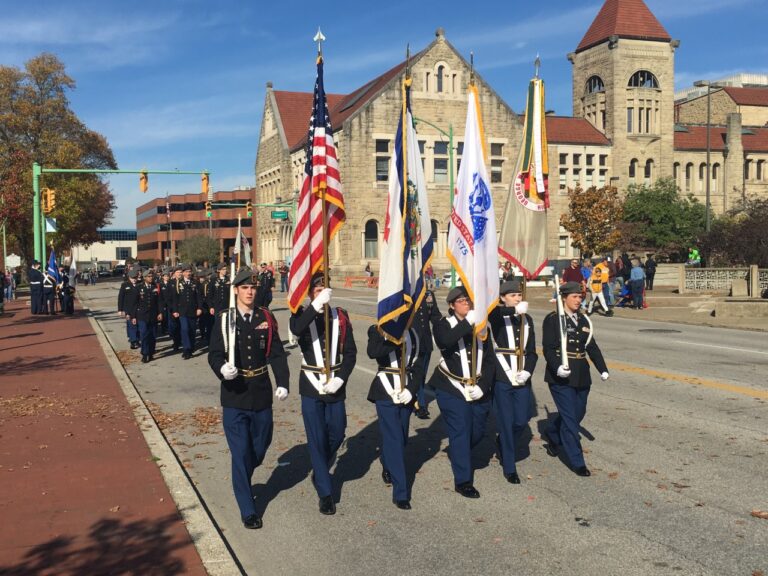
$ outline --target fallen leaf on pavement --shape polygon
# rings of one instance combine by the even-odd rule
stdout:
[[[110,512],[118,512],[120,510],[120,506],[118,505],[109,509]]]
[[[764,519],[768,520],[768,511],[756,510],[752,510],[751,515],[752,516],[757,518]]]

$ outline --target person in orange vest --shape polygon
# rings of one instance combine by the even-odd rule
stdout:
[[[593,267],[591,276],[589,281],[589,285],[592,296],[587,313],[592,314],[594,305],[596,300],[599,302],[603,309],[605,316],[613,316],[613,312],[608,306],[603,291],[603,285],[609,283],[609,274],[608,257],[604,256],[601,262],[597,264]]]

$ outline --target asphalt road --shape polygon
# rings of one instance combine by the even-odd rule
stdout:
[[[533,377],[539,415],[531,422],[531,438],[517,467],[524,482],[518,486],[508,484],[494,455],[492,419],[487,439],[477,448],[475,484],[483,497],[468,501],[454,492],[446,448],[447,443],[436,403],[430,405],[432,420],[412,419],[408,453],[408,468],[413,481],[413,511],[400,511],[391,503],[391,490],[382,484],[377,454],[378,433],[374,408],[365,398],[376,365],[365,356],[365,333],[376,311],[373,291],[335,290],[334,303],[349,309],[361,354],[347,390],[348,438],[339,454],[335,474],[338,514],[328,518],[318,513],[296,389],[285,402],[275,404],[275,435],[265,463],[253,476],[257,506],[264,516],[262,531],[243,530],[230,485],[228,450],[217,418],[219,385],[202,350],[187,362],[167,350],[171,345],[162,338],[155,362],[141,365],[137,351],[128,351],[123,321],[115,314],[117,284],[102,284],[79,291],[121,358],[133,382],[153,411],[247,574],[486,574],[749,575],[768,571],[768,521],[751,515],[752,510],[768,510],[768,384],[768,333],[762,333],[594,316],[596,336],[611,369],[611,379],[592,386],[583,440],[593,477],[578,478],[559,459],[546,456],[538,431],[554,406],[543,378],[543,357]],[[287,339],[287,310],[275,308],[283,339]],[[299,356],[293,348],[289,361],[293,375],[298,374]],[[538,328],[547,311],[534,309],[530,311]],[[277,292],[275,306],[283,305]]]

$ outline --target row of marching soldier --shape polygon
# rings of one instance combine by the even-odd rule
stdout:
[[[432,314],[438,303],[422,301],[423,310],[430,308],[427,324],[409,329],[404,348],[385,339],[375,324],[368,329],[366,354],[377,362],[378,372],[370,384],[367,397],[375,405],[381,438],[380,453],[383,484],[392,487],[392,502],[403,511],[412,508],[406,471],[405,456],[410,417],[417,408],[417,396],[424,385],[434,389],[449,441],[449,454],[456,492],[467,498],[480,498],[473,479],[472,450],[484,436],[489,412],[494,408],[498,432],[497,446],[504,477],[512,484],[520,484],[514,449],[533,415],[534,402],[530,381],[537,365],[535,329],[518,281],[506,281],[500,286],[501,301],[490,317],[492,337],[477,348],[477,356],[472,373],[473,304],[464,288],[458,286],[447,294],[447,315]],[[251,476],[264,459],[273,437],[272,401],[289,398],[291,378],[276,320],[268,309],[255,304],[257,277],[247,268],[234,277],[234,308],[221,311],[214,322],[208,362],[220,380],[224,430],[232,456],[232,484],[245,528],[261,528],[251,490]],[[318,496],[320,514],[336,514],[331,471],[338,450],[345,437],[347,384],[357,362],[357,347],[348,313],[342,308],[330,306],[330,323],[326,326],[322,310],[332,302],[332,290],[325,286],[323,273],[313,275],[307,303],[291,315],[290,326],[301,350],[299,393],[312,469],[311,479]],[[589,476],[579,441],[579,425],[585,414],[591,380],[588,356],[606,381],[609,374],[587,317],[580,313],[581,286],[566,282],[560,289],[564,312],[551,312],[543,321],[544,376],[559,412],[544,435],[547,453],[554,456],[561,452],[576,475]],[[430,327],[441,357],[430,378],[425,377],[432,339]],[[564,320],[567,363],[562,358],[560,325]],[[406,386],[398,385],[405,351]],[[271,365],[275,389],[268,372]]]

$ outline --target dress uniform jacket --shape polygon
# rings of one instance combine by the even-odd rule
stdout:
[[[520,344],[521,316],[515,314],[515,307],[508,307],[499,305],[489,314],[489,321],[494,340],[494,354],[496,367],[495,376],[496,381],[506,382],[516,387],[530,384],[530,378],[526,383],[521,385],[514,380],[514,373],[524,370],[532,374],[536,366],[538,358],[535,346],[535,335],[533,322],[530,316],[525,313],[526,331],[523,365],[522,369],[517,367],[518,356],[517,351]],[[498,356],[501,355],[508,367],[512,369],[513,375],[511,380]],[[514,341],[510,343],[508,325],[511,330]]]
[[[278,386],[289,389],[289,371],[286,354],[279,335],[276,321],[268,309],[256,308],[248,324],[237,311],[236,334],[235,365],[240,372],[236,378],[228,381],[223,379],[220,370],[228,357],[222,325],[222,318],[226,318],[228,311],[224,311],[217,315],[214,324],[209,349],[208,362],[213,371],[221,380],[221,406],[230,408],[257,411],[270,407],[273,401],[272,387],[269,374],[265,367],[271,367]],[[255,376],[244,376],[242,370],[257,371],[264,369],[261,373]]]
[[[171,299],[171,291],[172,281],[160,281],[158,285],[159,289],[159,304],[160,308],[166,312],[170,310],[172,306]]]
[[[209,287],[209,308],[213,308],[215,314],[229,307],[230,289],[230,279],[217,277],[210,282]]]
[[[377,361],[379,373],[372,381],[367,398],[371,403],[380,400],[391,400],[392,398],[381,381],[381,375],[386,378],[390,386],[395,389],[395,374],[389,372],[394,368],[391,354],[394,353],[398,371],[402,364],[402,346],[385,339],[379,331],[376,325],[371,325],[368,330],[368,336],[367,353],[369,357]],[[418,388],[424,377],[424,363],[418,360],[423,357],[424,352],[420,347],[420,339],[416,328],[411,328],[407,343],[407,348],[410,352],[406,369],[407,376],[406,387],[415,399]]]
[[[556,312],[551,312],[543,321],[543,351],[546,361],[545,381],[548,383],[566,385],[577,388],[588,388],[591,384],[590,366],[586,356],[588,355],[600,373],[608,371],[604,358],[594,338],[586,345],[590,332],[590,325],[586,318],[580,313],[576,314],[577,322],[566,314],[567,330],[567,348],[568,360],[571,373],[568,378],[561,378],[557,376],[557,369],[563,363],[561,358],[559,318]]]
[[[203,303],[198,283],[190,279],[188,282],[183,279],[179,279],[171,281],[171,294],[172,302],[171,311],[177,313],[181,316],[193,318],[197,316],[197,310],[203,308]]]
[[[129,280],[125,280],[121,286],[118,295],[118,311],[123,312],[131,318],[135,318],[138,301],[138,284],[133,283]]]
[[[462,394],[457,390],[443,371],[445,367],[454,376],[462,377],[463,373],[460,345],[460,341],[463,342],[466,354],[468,367],[472,365],[472,349],[473,327],[465,320],[458,321],[455,327],[451,327],[448,318],[444,317],[434,326],[434,340],[441,353],[442,357],[440,364],[436,367],[429,381],[429,386],[439,389],[454,396],[463,398]],[[483,344],[481,365],[475,369],[482,375],[476,381],[484,393],[481,401],[489,400],[495,374],[493,351],[493,346],[488,338]],[[479,359],[480,346],[477,350]]]
[[[302,369],[299,380],[299,393],[303,396],[318,398],[326,402],[333,402],[344,400],[346,396],[346,385],[356,363],[357,350],[348,313],[343,308],[335,308],[339,324],[336,357],[332,359],[332,374],[342,379],[344,383],[336,394],[320,394],[310,381],[306,371]],[[317,366],[322,373],[322,365],[317,362],[311,327],[314,323],[322,358],[325,359],[325,322],[323,313],[318,313],[312,305],[305,307],[301,307],[290,317],[290,330],[297,338],[302,354],[302,366]],[[332,325],[332,317],[328,325]],[[309,373],[319,373],[313,370]]]
[[[433,292],[427,290],[421,304],[415,314],[412,326],[416,329],[420,339],[421,355],[428,355],[434,350],[432,333],[433,327],[439,322],[442,317]]]
[[[159,289],[157,285],[153,283],[149,284],[142,282],[137,287],[135,291],[136,295],[137,304],[135,313],[137,320],[145,322],[155,322],[160,311],[159,302]]]

